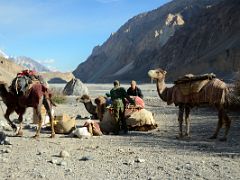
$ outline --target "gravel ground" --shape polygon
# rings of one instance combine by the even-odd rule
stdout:
[[[208,108],[203,108],[193,109],[191,115],[191,137],[181,140],[175,138],[178,133],[177,108],[173,106],[168,106],[158,98],[155,85],[144,84],[139,86],[141,87],[145,96],[146,109],[152,111],[159,126],[156,130],[148,132],[130,132],[126,135],[106,135],[99,137],[93,137],[86,139],[81,139],[70,137],[66,135],[56,135],[56,139],[49,139],[50,134],[49,131],[43,130],[41,136],[38,140],[31,138],[35,133],[35,129],[24,129],[24,137],[13,137],[14,133],[10,131],[5,131],[12,145],[0,145],[0,179],[77,179],[240,179],[240,114],[236,112],[230,112],[230,116],[232,120],[232,124],[227,142],[219,142],[219,140],[209,140],[217,124],[217,113],[214,109]],[[84,117],[89,115],[82,104],[78,104],[74,102],[75,97],[68,97],[68,103],[55,107],[56,114],[66,113],[72,116],[80,115]],[[108,84],[102,85],[92,84],[87,84],[93,98],[106,92],[112,87]],[[32,121],[32,111],[30,107],[25,115],[25,125]],[[82,125],[86,119],[77,120],[78,125]],[[66,158],[59,155],[61,151],[66,151]],[[5,122],[1,112],[0,121]],[[16,115],[11,115],[12,119],[16,118]]]

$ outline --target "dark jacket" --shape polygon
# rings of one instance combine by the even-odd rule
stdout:
[[[131,87],[129,89],[128,87],[127,94],[130,96],[137,96],[143,99],[143,95],[141,91],[137,86],[134,91]]]

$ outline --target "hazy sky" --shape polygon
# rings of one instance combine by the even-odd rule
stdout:
[[[61,71],[72,71],[91,54],[93,47],[101,44],[110,36],[111,32],[115,32],[130,18],[140,13],[154,9],[171,0],[0,0],[0,49],[10,56],[28,56],[49,66],[54,67]]]

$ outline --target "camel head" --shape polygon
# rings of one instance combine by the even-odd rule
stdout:
[[[148,72],[148,76],[153,79],[156,80],[157,80],[161,81],[165,79],[165,76],[167,72],[166,71],[159,68],[160,69],[150,70]]]
[[[102,96],[97,97],[94,101],[95,103],[95,104],[99,105],[106,104],[106,98]]]
[[[85,94],[81,97],[78,97],[76,100],[77,102],[86,103],[90,102],[91,100],[89,96]]]

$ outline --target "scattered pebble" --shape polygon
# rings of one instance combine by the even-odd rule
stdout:
[[[4,149],[0,151],[2,152],[0,153],[11,153],[11,149]]]
[[[134,161],[129,160],[128,162],[124,162],[123,164],[128,165],[133,165],[134,163]]]
[[[67,151],[63,150],[64,151],[61,151],[59,155],[60,157],[65,158],[70,157],[70,155]]]
[[[75,119],[82,119],[82,116],[81,115],[77,115]]]
[[[140,163],[144,163],[145,161],[145,159],[137,158],[135,161],[135,162]]]
[[[66,161],[61,161],[58,165],[62,166],[66,166],[67,165]]]
[[[50,162],[53,164],[57,164],[58,162],[58,160],[54,158],[53,159],[52,158]]]
[[[74,171],[70,168],[66,170],[66,172],[71,173]]]
[[[199,173],[197,173],[196,176],[201,177],[201,174]]]
[[[84,156],[79,160],[81,161],[85,161],[92,160],[94,159],[90,156]]]
[[[177,170],[181,170],[181,168],[179,167],[174,168]]]
[[[192,169],[191,165],[192,164],[188,163],[185,165],[186,169],[191,171]]]

